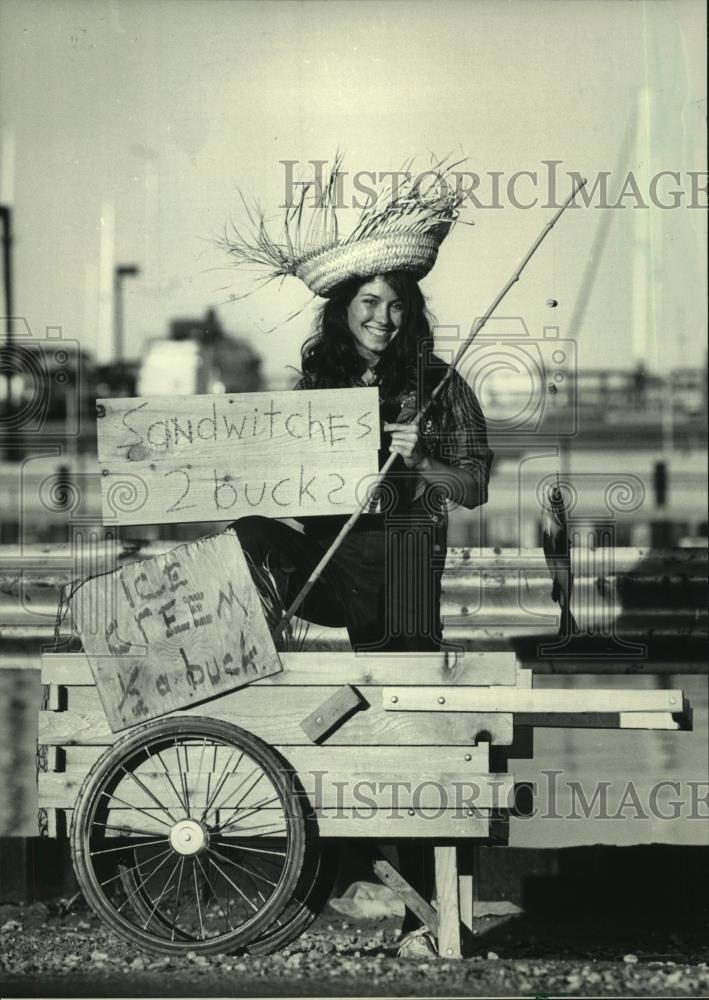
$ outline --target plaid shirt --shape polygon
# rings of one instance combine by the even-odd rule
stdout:
[[[476,485],[474,500],[469,505],[471,509],[485,503],[493,454],[488,445],[486,423],[478,400],[466,381],[455,371],[420,428],[420,444],[429,456],[455,468],[463,470],[472,477]],[[437,520],[436,515],[445,515],[446,507],[443,491],[431,490],[429,482],[413,470],[402,471],[399,463],[399,469],[392,470],[389,479],[396,495],[395,513],[407,513],[422,507]],[[382,426],[386,422],[411,422],[424,401],[418,398],[418,392],[410,391],[391,397],[380,396],[380,419]],[[316,376],[308,373],[299,380],[294,389],[319,389]],[[380,468],[389,455],[390,435],[383,432],[379,460]],[[442,378],[446,369],[445,363],[433,355],[431,360],[436,370],[440,370],[440,377],[433,379],[433,386]],[[367,384],[357,377],[347,387],[358,387]],[[370,385],[377,385],[376,378]],[[376,513],[376,509],[370,509],[370,513]]]

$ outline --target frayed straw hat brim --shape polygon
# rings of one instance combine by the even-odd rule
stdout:
[[[364,278],[393,271],[407,271],[420,280],[431,270],[436,260],[441,239],[431,234],[392,233],[386,236],[374,237],[358,243],[340,245],[323,250],[300,262],[295,273],[314,294],[327,298],[343,283],[354,278]]]
[[[271,234],[260,209],[255,220],[251,215],[252,233],[244,237],[235,227],[231,238],[225,237],[224,245],[237,264],[256,265],[268,280],[294,274],[317,296],[327,297],[332,295],[337,286],[353,278],[365,278],[394,271],[407,271],[419,279],[428,274],[437,259],[438,249],[457,219],[463,195],[457,184],[452,185],[455,163],[435,162],[425,174],[431,183],[421,190],[420,180],[409,173],[394,193],[385,183],[362,213],[352,233],[342,239],[337,218],[337,179],[342,164],[339,154],[331,171],[328,185],[318,196],[312,209],[307,206],[311,185],[302,185],[299,200],[286,208],[282,237],[278,238]]]

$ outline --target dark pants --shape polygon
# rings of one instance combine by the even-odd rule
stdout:
[[[394,521],[375,530],[354,530],[345,538],[297,613],[304,620],[330,627],[346,627],[354,650],[409,651],[435,650],[441,647],[440,584],[445,555],[433,551],[432,535],[416,522],[407,519],[398,524]],[[333,540],[303,534],[291,526],[275,520],[254,516],[241,519],[233,524],[243,550],[256,566],[267,566],[276,584],[284,609],[290,605]]]

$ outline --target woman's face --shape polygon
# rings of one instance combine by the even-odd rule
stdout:
[[[397,294],[381,276],[377,276],[361,286],[349,304],[347,311],[347,317],[349,328],[354,338],[358,352],[370,363],[376,364],[381,354],[396,336],[401,327],[403,316],[403,306]]]

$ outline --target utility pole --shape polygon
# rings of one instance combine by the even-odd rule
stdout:
[[[123,296],[123,282],[126,277],[137,277],[140,273],[139,267],[135,265],[117,265],[114,269],[114,361],[121,366],[124,360],[124,319]]]
[[[12,210],[10,206],[0,205],[0,214],[3,229],[2,248],[3,294],[5,309],[5,345],[3,371],[5,379],[5,392],[4,399],[9,413],[12,403],[12,366],[14,341],[13,318],[14,307],[12,273],[12,245],[13,241],[12,226]]]
[[[12,247],[13,243],[12,222],[12,208],[8,205],[0,205],[0,218],[2,222],[2,252],[3,296],[5,311],[5,342],[0,351],[1,362],[0,391],[3,395],[0,401],[0,415],[2,419],[2,442],[0,446],[0,461],[12,461],[15,457],[12,438],[13,421],[12,417],[13,405],[12,391],[15,372],[14,331],[14,304],[12,272]],[[15,440],[19,431],[15,429]]]

